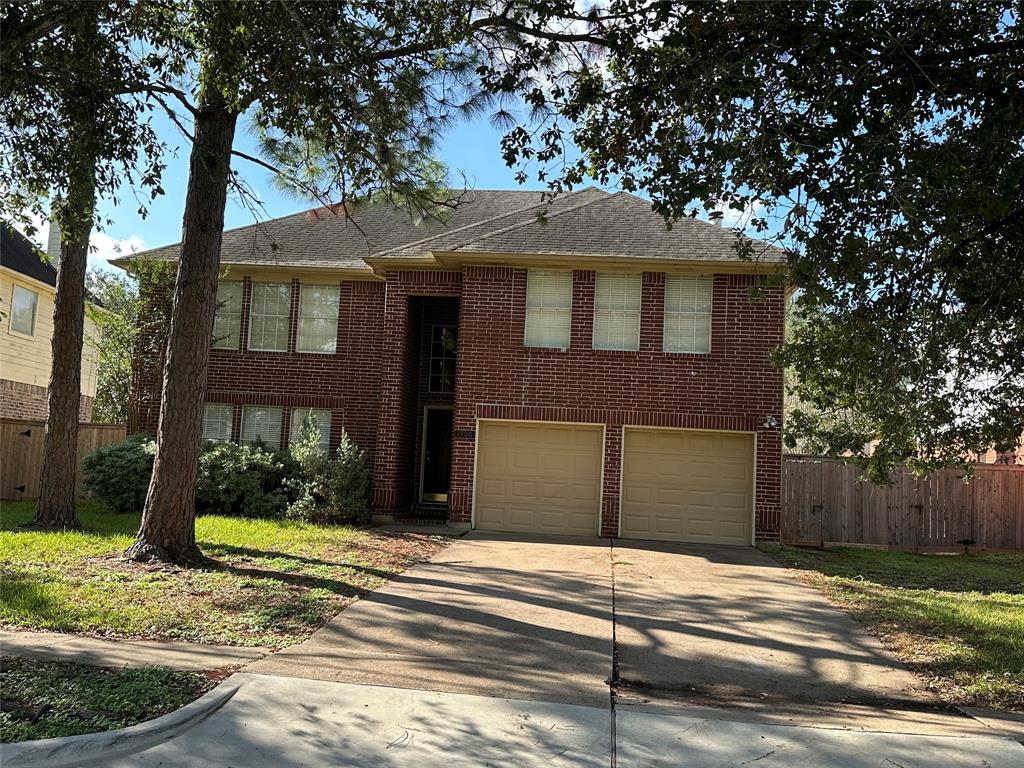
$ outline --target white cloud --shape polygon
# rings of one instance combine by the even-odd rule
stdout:
[[[761,215],[763,212],[763,204],[755,200],[740,211],[735,210],[728,207],[724,204],[718,204],[712,210],[717,211],[722,213],[721,223],[723,227],[745,229],[749,226],[751,219]]]
[[[134,234],[122,239],[114,238],[102,231],[94,231],[90,239],[90,250],[89,257],[90,265],[96,264],[104,266],[112,259],[118,258],[145,250],[147,246],[143,238]]]

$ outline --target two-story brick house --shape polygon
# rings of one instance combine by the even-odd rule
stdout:
[[[646,200],[587,188],[545,204],[536,192],[473,191],[445,223],[414,223],[406,213],[386,207],[362,209],[350,221],[326,211],[303,213],[224,233],[218,310],[207,384],[204,437],[213,440],[261,440],[284,445],[311,410],[321,425],[325,445],[335,446],[342,428],[371,456],[374,476],[373,505],[377,517],[438,516],[454,525],[492,530],[743,544],[779,537],[782,377],[768,355],[783,340],[784,289],[778,284],[752,290],[781,265],[779,252],[757,246],[753,261],[737,257],[734,234],[706,222],[685,220],[668,229]],[[141,361],[136,426],[155,433],[159,391],[158,360]],[[143,258],[176,258],[177,245],[139,255]]]

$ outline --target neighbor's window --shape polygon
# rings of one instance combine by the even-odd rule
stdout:
[[[242,410],[242,418],[241,439],[243,443],[249,443],[261,441],[271,448],[276,449],[280,447],[281,441],[283,411],[281,407],[258,406],[245,406]]]
[[[457,346],[457,329],[453,326],[447,326],[433,325],[431,333],[430,364],[429,375],[429,392],[434,393],[440,393],[453,392],[455,387],[455,377]]]
[[[336,352],[339,306],[339,286],[320,286],[303,284],[300,289],[299,308],[299,321],[297,337],[297,350],[301,352],[332,353]]]
[[[289,440],[289,444],[294,443],[299,437],[303,423],[307,417],[311,416],[314,420],[320,436],[320,448],[325,454],[329,450],[331,426],[331,411],[327,409],[299,408],[293,408],[291,412],[291,418]]]
[[[227,404],[206,403],[203,408],[202,439],[215,442],[227,442],[231,441],[234,406]]]
[[[238,349],[239,343],[242,309],[242,284],[237,282],[222,282],[218,284],[216,301],[217,301],[212,341],[213,348],[224,349]]]
[[[34,332],[38,301],[38,293],[18,285],[14,285],[11,309],[10,327],[12,331],[32,336]]]
[[[287,351],[290,314],[291,296],[290,284],[253,284],[252,293],[248,346],[252,351]]]
[[[713,278],[707,277],[667,276],[665,290],[663,348],[665,352],[709,353],[710,349],[711,335],[712,300]]]
[[[593,348],[598,349],[623,350],[637,350],[639,346],[641,291],[641,274],[607,273],[598,273],[596,282],[593,333]]]
[[[526,319],[525,327],[524,344],[529,347],[544,347],[566,349],[570,344],[572,287],[572,272],[567,272],[528,270],[527,277]]]

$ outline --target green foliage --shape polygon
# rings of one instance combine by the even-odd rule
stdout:
[[[314,418],[311,414],[303,423],[299,436],[290,449],[299,470],[292,482],[298,496],[288,508],[288,515],[294,518],[323,523],[367,523],[370,517],[369,497],[371,474],[365,454],[350,438],[346,431],[342,431],[339,446],[333,458],[323,452],[319,444],[320,434]]]
[[[122,424],[127,423],[132,380],[132,368],[139,327],[139,295],[137,282],[130,277],[94,268],[87,276],[87,292],[91,300],[86,306],[86,313],[96,326],[97,335],[86,334],[85,343],[97,352],[97,385],[92,417],[93,421]]]
[[[68,736],[124,728],[176,710],[194,700],[212,687],[214,683],[200,674],[153,667],[114,670],[54,661],[44,661],[4,656],[0,673],[5,705],[0,717],[1,742],[14,742]]]
[[[808,407],[792,422],[787,441],[809,440],[836,456],[848,451],[878,480],[904,459],[916,471],[964,461],[965,455],[992,447],[1006,451],[1017,442],[1024,427],[1024,187],[1024,90],[1024,36],[1018,2],[872,3],[704,3],[639,5],[629,0],[614,0],[589,13],[605,57],[601,65],[566,70],[566,77],[527,93],[527,102],[547,124],[538,130],[511,129],[502,144],[509,164],[537,164],[537,178],[560,190],[588,178],[651,194],[654,208],[670,220],[724,207],[787,251],[789,273],[805,321],[777,357],[796,374],[795,396]],[[566,159],[563,146],[569,133],[581,155]],[[872,437],[881,441],[869,460],[862,450]]]
[[[196,513],[273,518],[283,516],[292,497],[289,480],[295,473],[297,467],[287,451],[271,451],[264,444],[239,445],[232,443],[206,444],[200,455],[196,491]]]
[[[155,442],[148,435],[138,434],[129,437],[124,441],[96,449],[82,460],[83,473],[85,485],[110,511],[122,514],[133,513],[141,510],[146,498],[156,450]]]

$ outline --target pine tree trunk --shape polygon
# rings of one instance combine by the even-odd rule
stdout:
[[[61,213],[63,239],[54,304],[51,371],[47,396],[48,404],[39,493],[35,516],[27,527],[43,530],[77,529],[81,527],[75,511],[75,482],[78,469],[78,442],[85,299],[85,282],[89,236],[92,228],[96,193],[95,160],[90,151],[91,140],[84,126],[71,150],[77,158],[65,199],[56,206]]]
[[[173,301],[167,359],[165,364],[154,469],[136,542],[124,553],[128,559],[194,565],[206,561],[195,542],[195,489],[208,364],[215,308],[220,254],[231,152],[237,116],[214,88],[208,88],[197,113],[184,217],[181,252]]]

